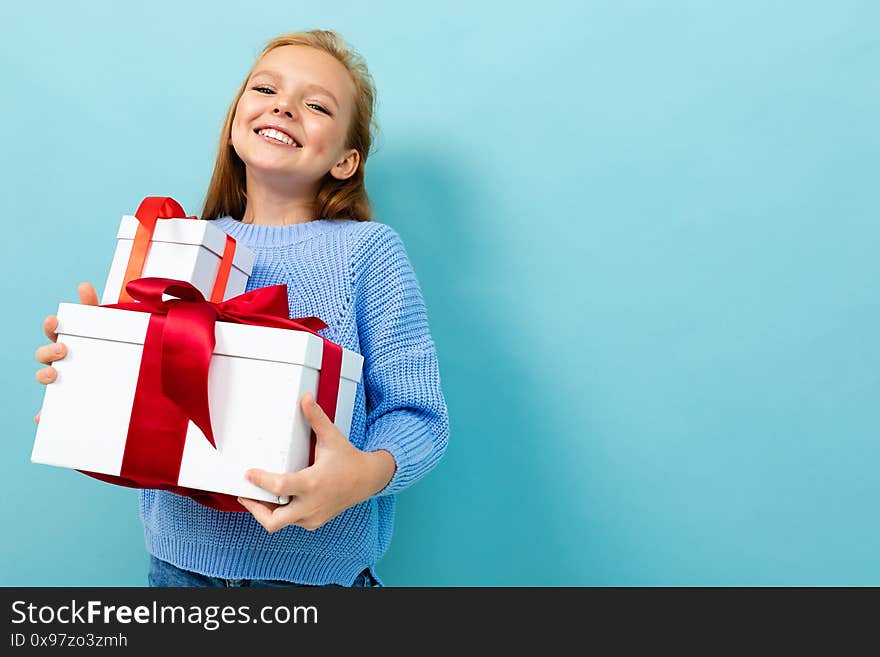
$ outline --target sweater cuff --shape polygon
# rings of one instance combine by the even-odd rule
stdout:
[[[376,493],[374,497],[390,495],[400,492],[414,483],[423,476],[433,467],[444,451],[443,446],[435,444],[435,438],[426,422],[404,415],[402,420],[398,416],[395,422],[379,423],[370,431],[367,443],[363,449],[368,452],[386,450],[393,456],[396,464],[396,470],[391,480],[383,489]],[[382,420],[393,417],[400,414],[387,414]]]

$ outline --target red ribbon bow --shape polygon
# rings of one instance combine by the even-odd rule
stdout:
[[[316,401],[332,421],[335,415],[343,348],[316,333],[328,325],[316,317],[290,319],[286,284],[264,287],[219,303],[206,301],[198,289],[184,281],[154,277],[137,279],[128,283],[125,290],[137,301],[100,306],[151,313],[147,331],[120,475],[116,476],[83,471],[87,475],[112,483],[129,487],[162,489],[185,495],[206,506],[224,511],[246,511],[232,495],[202,491],[177,486],[188,422],[192,421],[216,449],[210,418],[208,399],[208,370],[215,343],[214,324],[220,321],[306,331],[322,338],[324,348]],[[315,435],[312,431],[309,463],[314,461]],[[163,302],[163,295],[178,297]]]

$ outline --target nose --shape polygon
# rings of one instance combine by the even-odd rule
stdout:
[[[293,96],[285,93],[279,93],[273,96],[274,105],[273,114],[278,115],[284,114],[287,118],[292,119],[295,117],[291,110],[296,108],[296,101]]]

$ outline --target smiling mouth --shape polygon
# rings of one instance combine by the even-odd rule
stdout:
[[[256,129],[252,132],[267,142],[277,145],[293,148],[303,148],[300,144],[291,138],[290,136],[273,129],[267,129]]]

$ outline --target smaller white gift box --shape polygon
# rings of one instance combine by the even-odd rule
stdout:
[[[187,218],[158,218],[156,222],[154,232],[148,248],[141,273],[134,278],[149,277],[167,278],[189,282],[201,292],[206,299],[210,299],[227,244],[227,234],[210,221]],[[101,300],[102,305],[118,303],[139,223],[137,216],[123,215],[117,234],[117,244]],[[244,293],[254,264],[255,253],[239,243],[235,243],[231,266],[222,301]]]
[[[290,500],[286,495],[279,497],[247,481],[243,473],[251,467],[276,472],[293,472],[308,466],[311,443],[311,427],[299,404],[305,392],[317,393],[324,345],[322,338],[305,331],[223,322],[215,323],[215,345],[207,376],[209,409],[216,450],[193,421],[188,421],[177,486],[251,498],[282,504]],[[67,356],[53,364],[58,374],[56,381],[47,386],[31,458],[32,462],[109,475],[120,476],[150,313],[64,303],[58,307],[58,339],[68,347]],[[334,423],[343,435],[349,436],[356,390],[362,374],[363,356],[344,348]]]

